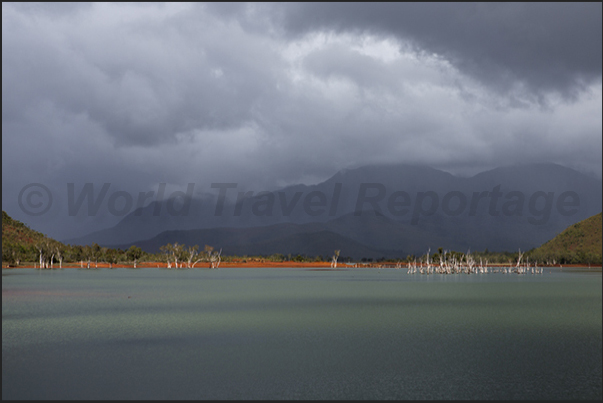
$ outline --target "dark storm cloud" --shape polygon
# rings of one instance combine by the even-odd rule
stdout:
[[[192,16],[175,12],[160,18],[144,18],[145,11],[160,12],[155,6],[125,7],[122,20],[108,15],[111,11],[100,9],[93,13],[73,14],[73,10],[51,9],[63,18],[46,18],[45,9],[31,6],[19,11],[31,11],[40,18],[25,19],[23,14],[10,13],[11,17],[5,19],[8,36],[3,42],[3,86],[8,108],[3,108],[3,118],[10,119],[12,115],[26,110],[34,102],[48,100],[58,107],[74,113],[83,113],[103,127],[118,144],[155,144],[174,140],[174,134],[197,129],[226,129],[238,127],[250,117],[251,106],[274,79],[268,60],[275,58],[254,43],[249,47],[249,37],[235,24],[226,24],[201,13]]]
[[[545,91],[555,90],[570,95],[575,95],[575,87],[583,88],[584,85],[601,76],[602,64],[602,3],[393,3],[304,3],[292,5],[282,5],[279,14],[284,29],[292,34],[298,35],[317,30],[326,30],[391,34],[404,41],[410,41],[421,51],[441,54],[466,73],[476,77],[488,85],[494,85],[504,91],[517,82],[523,83],[532,90]]]
[[[134,4],[100,3],[80,5],[2,3],[2,120],[3,209],[54,237],[67,238],[113,224],[119,217],[106,216],[65,218],[65,183],[112,183],[112,190],[149,191],[166,182],[169,188],[183,190],[189,182],[196,183],[195,194],[211,193],[211,182],[239,182],[239,189],[268,190],[293,183],[315,183],[326,179],[341,169],[375,163],[423,164],[465,175],[502,165],[530,162],[554,162],[601,176],[601,5],[513,4],[325,4]],[[36,220],[21,214],[16,202],[20,189],[34,181],[56,190],[56,204],[47,215]]]

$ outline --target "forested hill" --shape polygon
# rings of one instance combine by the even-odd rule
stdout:
[[[601,264],[603,243],[602,236],[602,213],[599,213],[575,224],[567,228],[554,238],[544,244],[531,253],[535,257],[550,259],[555,259],[560,263],[590,263]]]
[[[41,233],[31,229],[23,223],[10,217],[5,211],[2,211],[2,259],[3,265],[18,263],[23,260],[34,261],[38,252],[35,246],[42,243],[48,241],[58,245],[58,242],[50,239]]]
[[[4,211],[2,211],[2,239],[3,251],[5,246],[9,244],[27,246],[34,245],[44,238],[44,234],[31,229],[21,222],[12,218]]]
[[[83,246],[75,245],[76,246],[66,245],[30,228],[23,223],[10,217],[7,213],[3,210],[2,227],[2,259],[3,267],[17,267],[22,262],[37,263],[44,268],[53,268],[56,261],[61,269],[63,262],[82,262],[86,260],[90,268],[90,261],[94,260],[95,267],[98,267],[98,262],[108,262],[111,268],[114,263],[125,261],[130,262],[136,262],[142,255],[141,249],[134,246],[127,251],[117,250],[101,247],[97,244]]]

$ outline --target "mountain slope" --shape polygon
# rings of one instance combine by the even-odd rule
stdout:
[[[178,230],[166,231],[150,239],[133,243],[150,253],[157,253],[164,244],[177,242],[188,245],[210,245],[223,250],[224,255],[259,255],[286,254],[312,256],[321,256],[328,259],[336,249],[341,250],[342,256],[348,256],[357,259],[364,257],[374,258],[387,257],[394,257],[395,252],[372,247],[363,244],[343,235],[327,230],[323,224],[310,224],[306,225],[288,224],[277,224],[269,226],[246,228],[221,228],[190,230]],[[111,246],[126,248],[130,244]]]
[[[45,237],[45,235],[41,233],[31,229],[23,223],[10,217],[5,211],[2,211],[2,245],[9,244],[27,246],[34,245]]]
[[[601,264],[603,243],[602,234],[602,213],[600,213],[570,226],[555,237],[538,248],[532,251],[531,255],[551,259],[555,259],[561,263],[596,263]]]
[[[222,212],[217,213],[217,190],[203,199],[192,199],[187,215],[171,215],[167,213],[166,202],[155,202],[126,216],[114,227],[79,238],[66,241],[73,244],[130,245],[155,236],[165,231],[219,228],[254,228],[279,224],[296,224],[292,232],[305,231],[305,225],[323,224],[320,229],[342,235],[373,249],[403,251],[407,253],[422,253],[430,247],[501,251],[534,248],[549,240],[568,226],[599,212],[602,201],[601,182],[568,168],[553,164],[535,164],[497,168],[468,178],[458,177],[429,167],[399,164],[395,165],[375,165],[340,171],[328,180],[315,185],[294,185],[263,195],[255,194],[236,203],[238,188],[228,189]],[[281,236],[292,235],[287,229]],[[495,201],[493,196],[497,191],[500,195]],[[434,209],[430,210],[430,202],[434,202]],[[571,207],[564,208],[568,200]]]
[[[44,241],[61,244],[37,231],[31,229],[23,223],[10,217],[5,211],[2,211],[2,260],[3,264],[8,263],[10,264],[22,261],[33,261],[37,258],[38,252],[35,246]]]

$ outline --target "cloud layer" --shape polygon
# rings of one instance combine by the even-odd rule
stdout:
[[[84,227],[112,225],[115,217],[65,218],[66,205],[59,205],[67,183],[112,183],[113,188],[135,192],[155,189],[162,182],[179,189],[194,181],[198,192],[209,192],[211,182],[237,182],[254,189],[268,189],[299,182],[311,183],[326,179],[340,169],[372,163],[401,162],[423,164],[465,175],[501,165],[528,162],[554,162],[601,176],[602,91],[601,86],[601,4],[437,4],[278,4],[191,5],[155,4],[22,5],[2,3],[2,118],[3,210],[59,238],[87,232]],[[54,213],[34,218],[21,214],[16,200],[22,187],[32,182],[43,183],[58,194]]]

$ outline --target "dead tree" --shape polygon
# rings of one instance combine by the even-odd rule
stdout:
[[[340,254],[340,250],[335,250],[332,258],[331,267],[333,268],[337,268],[337,261]]]
[[[212,268],[218,268],[221,262],[221,255],[222,249],[219,250],[221,251],[215,251],[212,253],[210,252],[211,269]]]
[[[191,269],[191,264],[194,268],[194,264],[192,262],[195,257],[198,256],[199,252],[198,253],[199,246],[197,245],[193,245],[195,246],[189,246],[187,252],[187,267]]]
[[[56,255],[59,261],[59,268],[62,268],[62,264],[64,257],[63,248],[61,244],[57,243],[54,248],[55,250]]]
[[[40,264],[39,268],[42,269],[44,268],[44,254],[45,250],[44,247],[44,243],[40,241],[41,242],[36,243],[36,245],[35,246],[39,253],[39,264]]]

